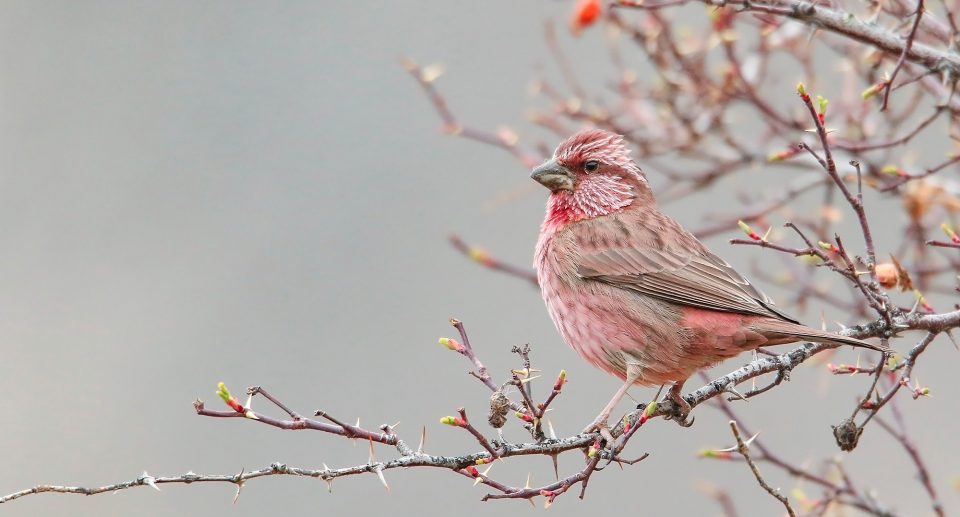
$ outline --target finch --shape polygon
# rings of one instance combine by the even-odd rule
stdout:
[[[674,403],[674,418],[684,426],[691,406],[680,396],[684,381],[697,371],[757,347],[804,341],[862,347],[889,353],[889,348],[805,326],[776,308],[770,299],[673,219],[659,210],[644,174],[632,160],[621,136],[597,128],[579,132],[559,145],[552,158],[534,169],[530,177],[551,190],[535,253],[535,268],[547,310],[563,339],[587,362],[624,380],[624,384],[585,432],[606,431],[609,414],[632,385],[671,385],[666,398]]]

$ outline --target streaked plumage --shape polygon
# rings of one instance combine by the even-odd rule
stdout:
[[[773,301],[657,207],[642,171],[634,164],[620,136],[601,130],[584,130],[559,145],[552,159],[534,171],[533,177],[552,190],[536,250],[535,265],[547,309],[564,340],[587,361],[623,379],[643,385],[680,384],[698,370],[757,347],[805,340],[882,349],[876,345],[803,326],[776,308]]]

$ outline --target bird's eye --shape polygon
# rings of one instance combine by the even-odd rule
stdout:
[[[599,166],[599,162],[596,160],[590,160],[584,163],[584,170],[588,172],[594,172],[598,170]]]

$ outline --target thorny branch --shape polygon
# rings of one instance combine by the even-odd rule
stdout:
[[[916,468],[919,480],[930,499],[933,511],[938,517],[944,517],[945,511],[934,487],[933,481],[926,465],[921,456],[918,448],[909,437],[905,431],[898,430],[881,418],[877,418],[877,424],[886,431],[900,443],[911,459]]]
[[[923,246],[959,248],[960,240],[948,224],[943,225],[949,241],[927,240],[923,220],[940,206],[954,211],[944,183],[930,181],[931,176],[960,164],[958,153],[917,173],[898,165],[893,149],[908,146],[947,115],[951,138],[960,141],[955,120],[959,106],[953,98],[958,61],[954,49],[958,34],[951,7],[944,4],[945,24],[920,1],[913,4],[908,0],[879,4],[867,15],[846,12],[839,3],[813,4],[801,1],[764,2],[728,0],[698,0],[717,9],[711,13],[712,34],[685,40],[681,51],[665,11],[696,1],[674,0],[658,3],[620,1],[619,5],[636,8],[646,15],[637,24],[610,9],[606,21],[638,46],[665,82],[665,88],[642,89],[618,48],[611,46],[611,59],[622,75],[612,88],[620,98],[612,105],[587,93],[581,83],[571,85],[572,96],[566,96],[547,80],[538,81],[538,89],[552,106],[530,119],[561,137],[582,124],[596,125],[624,134],[636,147],[651,172],[668,180],[666,200],[686,197],[765,161],[768,166],[808,167],[794,157],[806,151],[827,174],[801,177],[784,190],[749,199],[745,195],[738,213],[711,217],[711,223],[696,234],[703,237],[724,233],[739,222],[751,239],[735,239],[730,242],[758,246],[803,259],[807,264],[827,268],[845,278],[853,290],[851,303],[838,298],[834,290],[815,287],[808,271],[794,302],[801,306],[813,297],[854,314],[866,314],[865,307],[873,308],[885,329],[851,334],[878,337],[886,343],[904,325],[934,313],[922,291],[938,290],[932,280],[938,274],[954,275],[960,261],[931,254]],[[800,92],[819,143],[819,152],[804,143],[765,156],[740,143],[725,118],[737,105],[752,109],[766,125],[764,143],[779,141],[794,142],[807,124],[767,100],[773,51],[786,51],[815,83],[808,33],[791,36],[785,19],[799,22],[841,39],[819,38],[837,55],[852,77],[863,77],[862,105],[843,97],[827,121],[827,100]],[[934,337],[954,325],[927,319],[928,335],[893,365],[831,367],[834,373],[869,373],[872,379],[865,401],[857,403],[847,426],[846,447],[853,447],[867,422],[909,382],[909,370]],[[810,343],[785,354],[762,358],[686,396],[692,405],[732,392],[731,400],[754,397],[778,387],[792,368],[827,348]],[[902,196],[915,252],[910,265],[904,266],[895,257],[880,259],[864,201],[865,188]],[[821,515],[833,505],[848,505],[877,516],[892,514],[855,488],[846,471],[838,465],[844,484],[821,483],[827,495],[808,510]],[[863,239],[863,259],[831,227],[841,216],[832,203],[837,190],[855,214]],[[765,225],[772,214],[783,214],[806,246],[794,248],[752,230],[746,223]],[[729,65],[721,82],[702,71],[711,38],[717,36]],[[790,207],[809,191],[822,191],[824,202],[818,217],[806,216]],[[577,77],[554,34],[550,34],[549,45],[566,78]],[[707,164],[702,171],[690,175],[667,165],[662,156]],[[776,373],[773,381],[739,395],[733,386],[764,373]],[[761,456],[794,476],[810,479],[813,475],[767,452]],[[893,287],[913,292],[917,299],[912,309],[898,305],[887,289]],[[759,40],[744,57],[745,25],[758,26]],[[840,171],[833,149],[850,154],[853,174]],[[906,108],[894,111],[894,92],[905,92],[916,87]],[[880,400],[868,400],[891,374],[891,387]],[[861,63],[850,57],[864,55],[856,45],[864,44],[877,50]],[[897,59],[883,78],[876,77],[881,63]],[[918,115],[926,97],[934,99],[928,115]],[[862,410],[868,415],[861,424],[853,420]],[[880,98],[876,111],[870,114],[871,100]],[[915,399],[924,390],[915,387],[909,390]],[[791,266],[795,279],[804,266]],[[734,19],[742,25],[735,33]]]
[[[744,11],[762,13],[792,19],[820,30],[828,31],[855,41],[871,45],[879,50],[903,57],[901,59],[935,70],[949,70],[955,74],[960,72],[960,57],[950,52],[932,47],[915,41],[913,37],[900,38],[890,31],[861,19],[849,12],[801,0],[789,0],[778,2],[759,2],[752,0],[698,0],[707,5],[717,7],[735,6]],[[650,3],[623,6],[652,10],[684,4],[690,2],[678,2],[669,4]],[[923,11],[923,5],[920,1],[917,19]],[[910,34],[916,34],[915,28]]]
[[[756,433],[752,435],[751,441],[747,444],[754,449],[750,457],[756,462],[771,465],[801,482],[808,483],[824,491],[824,497],[819,500],[808,500],[804,494],[797,494],[802,507],[826,511],[832,505],[847,506],[878,517],[892,517],[892,513],[874,498],[858,489],[846,472],[840,460],[833,460],[825,464],[840,474],[840,481],[835,480],[835,476],[816,471],[808,466],[792,462],[765,444]],[[751,434],[729,401],[717,397],[715,401],[717,408],[733,421],[737,421],[739,426],[745,434]],[[700,452],[700,456],[704,458],[723,460],[737,460],[730,449],[715,450],[705,449]]]
[[[461,237],[456,234],[451,234],[449,238],[450,243],[456,250],[484,267],[510,275],[524,280],[536,286],[538,285],[538,280],[534,271],[529,268],[525,268],[504,262],[491,254],[482,248],[470,245],[463,241]]]
[[[136,487],[173,483],[213,482],[232,483],[240,490],[248,480],[273,475],[292,475],[318,478],[330,484],[335,478],[372,473],[388,488],[384,472],[398,468],[427,467],[442,468],[472,479],[493,489],[484,499],[530,499],[543,496],[547,505],[575,485],[581,484],[581,498],[593,474],[601,469],[603,463],[635,464],[648,455],[630,461],[620,456],[631,438],[650,420],[667,414],[669,410],[655,403],[647,404],[627,414],[612,431],[617,443],[604,445],[598,433],[580,434],[562,438],[551,436],[529,443],[513,443],[488,439],[468,421],[465,411],[459,410],[459,417],[443,417],[441,423],[466,429],[483,450],[458,456],[431,455],[423,451],[423,443],[415,450],[397,435],[391,426],[383,425],[376,431],[349,424],[321,410],[314,412],[331,423],[301,416],[261,387],[247,389],[248,401],[243,405],[221,384],[218,394],[231,409],[226,411],[207,409],[201,400],[194,403],[197,415],[220,418],[238,418],[282,429],[316,431],[368,442],[371,455],[367,463],[344,468],[300,468],[278,463],[253,471],[243,471],[234,475],[200,475],[192,473],[172,477],[151,476],[146,473],[130,481],[99,487],[41,485],[0,497],[0,504],[28,495],[52,492],[90,495]],[[488,466],[500,458],[536,455],[552,457],[573,450],[586,451],[588,462],[584,468],[555,482],[538,487],[512,486],[490,477],[488,469],[482,472],[477,467]],[[818,353],[835,347],[830,345],[807,343],[783,354],[761,357],[730,373],[715,379],[683,397],[694,407],[723,395],[738,385],[766,373],[790,371]],[[861,338],[889,335],[906,330],[927,330],[930,336],[960,326],[960,310],[947,313],[928,315],[913,314],[895,318],[892,326],[881,320],[843,330],[844,335]],[[451,320],[463,340],[444,345],[465,356],[481,371],[476,377],[494,390],[499,390],[474,352],[461,322]],[[274,418],[251,408],[256,396],[262,396],[286,414],[286,418]],[[396,449],[398,457],[391,460],[377,460],[374,451],[375,444],[389,445]],[[546,403],[538,405],[540,416],[548,403],[562,391],[566,378],[562,373],[554,384]],[[526,424],[535,418],[529,413],[519,413],[518,418]],[[924,349],[930,342],[926,339],[921,342]]]
[[[871,419],[890,434],[911,458],[935,514],[945,514],[932,477],[900,415],[897,401],[922,398],[929,392],[912,378],[917,361],[938,336],[960,326],[960,309],[936,313],[923,293],[957,293],[937,283],[954,282],[960,259],[950,248],[960,248],[960,240],[949,221],[940,226],[948,240],[930,239],[931,218],[954,219],[960,210],[960,195],[942,171],[958,171],[958,152],[924,166],[908,162],[906,149],[946,124],[944,147],[960,141],[960,102],[953,97],[960,66],[955,6],[942,1],[939,10],[921,0],[868,1],[869,10],[851,3],[796,0],[672,0],[649,2],[619,1],[626,10],[605,9],[603,20],[620,36],[608,46],[617,74],[603,92],[594,92],[566,54],[553,24],[546,25],[547,45],[565,82],[561,86],[539,77],[534,89],[543,106],[531,113],[530,122],[560,137],[585,124],[621,132],[637,150],[650,178],[665,183],[662,199],[677,200],[701,193],[722,181],[770,169],[762,174],[798,173],[773,193],[744,192],[735,213],[710,214],[709,223],[697,233],[701,238],[723,234],[740,223],[749,238],[730,242],[758,247],[781,256],[795,282],[796,305],[815,299],[860,316],[876,311],[877,320],[841,330],[845,336],[886,340],[911,330],[925,333],[902,357],[869,365],[827,365],[835,375],[870,374],[869,390],[835,431],[839,446],[852,449]],[[388,425],[369,430],[321,410],[306,418],[260,387],[250,387],[243,405],[223,385],[218,393],[230,410],[212,410],[199,401],[194,404],[198,416],[243,419],[281,429],[315,431],[367,442],[370,452],[367,463],[346,467],[293,467],[280,463],[231,475],[138,476],[129,481],[97,487],[41,485],[0,497],[0,503],[39,493],[95,494],[172,483],[229,483],[236,487],[235,501],[248,480],[280,475],[318,478],[331,485],[336,478],[372,473],[388,487],[384,472],[398,468],[427,467],[444,469],[490,488],[484,499],[543,499],[546,506],[577,485],[582,498],[591,478],[612,462],[634,465],[648,455],[628,460],[621,456],[631,438],[650,421],[668,412],[654,401],[628,413],[612,431],[615,443],[609,444],[593,433],[557,438],[545,417],[546,411],[562,394],[567,377],[562,371],[542,402],[531,395],[532,370],[526,349],[523,367],[496,381],[478,357],[461,322],[452,320],[460,338],[443,338],[440,343],[471,361],[473,375],[492,393],[490,424],[499,430],[511,409],[532,440],[515,444],[490,437],[460,410],[440,422],[463,430],[476,444],[477,452],[446,456],[424,453],[425,429],[415,450]],[[868,492],[859,488],[839,461],[825,462],[831,475],[792,462],[757,439],[743,440],[739,431],[750,434],[731,401],[755,397],[780,387],[794,368],[836,347],[809,342],[779,354],[768,352],[683,396],[693,408],[709,401],[730,417],[740,456],[713,450],[704,456],[747,462],[760,485],[794,514],[790,501],[764,481],[756,464],[770,465],[823,491],[820,500],[797,499],[798,509],[819,516],[840,505],[878,516],[895,515]],[[403,62],[441,120],[443,132],[503,149],[529,169],[551,152],[543,143],[522,146],[519,134],[504,126],[492,132],[462,124],[435,85],[443,69]],[[556,456],[576,450],[585,454],[584,467],[543,486],[512,485],[491,477],[490,466],[506,457]],[[872,189],[901,204],[907,220],[905,236],[888,263],[881,258],[864,201],[864,189]],[[833,81],[865,88],[860,96],[843,94],[827,113],[828,100],[800,91],[806,114],[775,102],[771,92],[782,91],[775,69],[801,72],[811,86]],[[485,267],[537,284],[530,269],[508,264],[454,236],[449,239],[454,248]],[[703,34],[685,36],[668,12],[692,3],[710,7],[710,28]],[[834,229],[844,213],[835,206],[838,193],[857,217],[863,248]],[[844,82],[820,75],[814,53],[834,52]],[[750,225],[770,228],[773,217],[783,218],[803,246],[786,245],[776,230],[756,233]],[[622,45],[629,44],[652,69],[657,81],[644,84]],[[847,291],[814,286],[813,273],[826,268],[844,281]],[[259,395],[286,416],[275,417],[250,407]],[[769,373],[771,381],[740,394],[735,388]],[[812,119],[817,146],[796,143]],[[914,294],[913,307],[895,302],[894,287]],[[394,459],[377,460],[374,448],[385,445],[396,451]],[[755,118],[760,129],[746,133],[736,120]],[[714,57],[725,65],[717,75],[706,64]],[[505,395],[504,386],[519,387],[519,401]],[[732,502],[719,496],[728,514],[734,514]],[[883,410],[893,414],[894,424],[877,415]],[[806,203],[813,196],[821,205]]]
[[[730,426],[737,443],[737,450],[747,463],[755,477],[759,485],[773,497],[782,503],[790,517],[796,517],[796,513],[791,506],[786,496],[780,493],[780,489],[774,489],[765,481],[760,472],[759,469],[750,456],[748,445],[741,436],[740,430],[735,420],[730,420]]]

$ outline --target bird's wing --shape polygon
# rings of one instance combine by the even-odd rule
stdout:
[[[722,259],[707,251],[697,254],[649,248],[621,248],[593,252],[582,255],[576,272],[583,278],[596,280],[676,304],[712,310],[772,317],[796,323],[794,319],[776,309],[771,299],[760,291]]]

